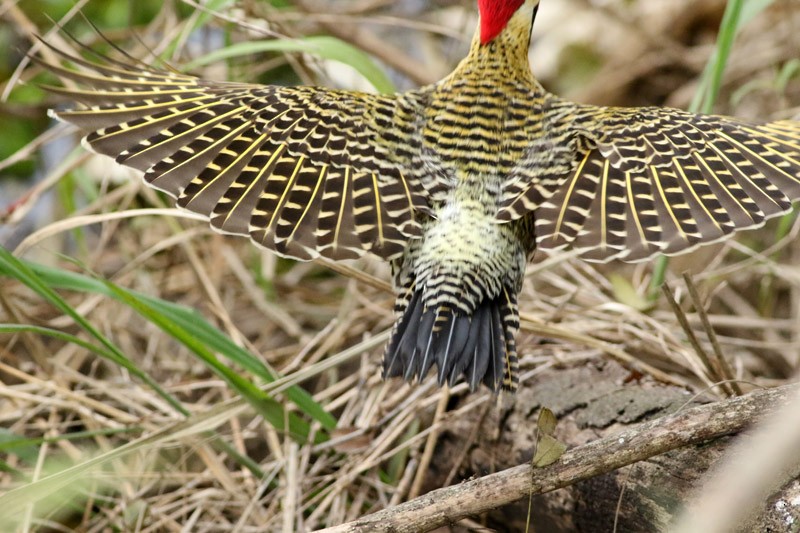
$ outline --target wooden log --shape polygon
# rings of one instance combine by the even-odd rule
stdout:
[[[477,413],[443,436],[436,461],[440,475],[429,478],[430,488],[445,480],[440,473],[447,469],[447,457],[457,457],[463,450],[463,437],[479,423],[478,437],[459,469],[460,479],[501,471],[531,460],[538,410],[547,406],[560,419],[555,437],[572,448],[614,435],[642,423],[715,401],[710,395],[694,396],[684,389],[647,380],[637,381],[637,376],[613,361],[602,362],[566,370],[553,370],[540,374],[520,391],[512,404],[503,409],[490,409],[481,423]],[[673,450],[549,493],[534,496],[531,501],[531,532],[650,532],[666,530],[701,479],[726,450],[731,437],[720,437],[715,440]],[[761,514],[743,527],[743,531],[794,531],[787,526],[800,527],[800,480],[787,485],[767,502]],[[528,498],[490,513],[485,518],[485,523],[502,531],[524,531],[528,515]]]
[[[532,495],[531,532],[665,531],[670,525],[695,484],[722,453],[731,435],[743,431],[796,396],[797,386],[755,391],[745,396],[712,403],[695,400],[683,390],[645,381],[639,382],[618,364],[606,362],[594,366],[543,373],[527,384],[510,407],[473,413],[442,434],[427,484],[432,488],[447,485],[452,470],[468,480],[431,491],[406,503],[368,515],[356,521],[324,530],[330,533],[372,531],[398,532],[428,531],[471,516],[500,531],[525,531],[528,512],[528,495]],[[775,494],[758,515],[740,526],[742,531],[795,531],[800,519],[800,483],[793,481]],[[542,468],[529,468],[534,430],[540,405],[547,405],[562,419],[555,436],[572,446],[557,462]]]

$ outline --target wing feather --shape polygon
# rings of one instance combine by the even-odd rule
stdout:
[[[510,178],[497,217],[503,223],[533,214],[537,247],[545,250],[574,249],[587,260],[604,262],[615,258],[631,262],[647,260],[658,254],[676,255],[701,244],[720,240],[735,231],[761,226],[766,220],[787,212],[800,197],[800,123],[791,121],[751,124],[724,117],[700,115],[664,108],[611,108],[577,105],[553,97],[541,119],[554,130],[533,142],[529,153]],[[547,153],[546,147],[555,144],[568,148],[568,155]]]
[[[146,182],[176,198],[178,206],[208,217],[213,227],[223,232],[249,236],[254,242],[289,257],[305,260],[322,255],[331,259],[352,258],[370,252],[389,260],[403,253],[408,239],[420,236],[419,213],[428,211],[424,184],[402,171],[413,166],[390,148],[398,143],[414,144],[415,125],[395,121],[395,117],[418,117],[423,93],[386,96],[308,87],[279,87],[208,81],[128,60],[122,61],[97,55],[97,62],[52,49],[64,64],[38,62],[63,79],[78,83],[77,89],[54,87],[53,92],[81,103],[55,113],[59,118],[71,122],[86,132],[85,141],[95,152],[115,157],[119,163],[144,171]]]

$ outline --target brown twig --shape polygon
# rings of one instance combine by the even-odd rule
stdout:
[[[441,432],[440,427],[432,430],[427,439],[423,452],[419,468],[411,486],[409,494],[409,498],[416,498],[421,493],[424,481],[432,460]],[[450,397],[450,388],[446,386],[440,393],[440,396],[434,416],[434,426],[441,421],[447,411],[447,407]]]
[[[436,490],[401,505],[372,514],[353,522],[322,530],[326,533],[428,531],[473,515],[477,515],[518,500],[531,494],[540,494],[570,485],[674,449],[692,445],[741,431],[749,426],[758,418],[775,409],[798,391],[798,385],[788,385],[783,387],[754,392],[745,396],[692,408],[679,413],[644,423],[635,428],[573,449],[565,453],[558,462],[531,473],[530,466],[526,464],[454,486]]]
[[[718,372],[717,368],[712,362],[710,358],[698,339],[690,325],[686,314],[682,309],[669,285],[666,283],[661,287],[664,293],[667,301],[672,308],[675,315],[689,342],[705,368],[711,381],[715,383],[721,383],[721,388],[728,396],[732,393],[725,382],[726,378]]]
[[[742,395],[743,391],[739,385],[735,380],[735,376],[729,363],[725,358],[715,332],[711,324],[702,302],[698,291],[689,273],[684,273],[683,276],[688,291],[707,336],[712,347],[712,353],[714,357],[712,361],[718,374],[724,377],[728,384],[729,390],[738,395]]]
[[[800,412],[800,389],[796,387],[784,387],[790,391],[782,406],[760,419],[756,427],[748,432],[747,438],[739,439],[727,449],[724,456],[713,466],[711,471],[688,498],[693,503],[683,509],[683,516],[673,523],[672,533],[721,533],[733,531],[768,531],[766,527],[753,527],[750,522],[771,495],[798,475],[800,468],[800,425],[795,423]],[[797,527],[791,525],[797,516],[796,510],[791,510],[781,520],[782,526],[774,529],[797,532]],[[796,508],[796,501],[791,497],[789,509]],[[772,514],[775,508],[770,504],[768,514]]]

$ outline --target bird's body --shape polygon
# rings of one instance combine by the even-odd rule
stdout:
[[[463,373],[472,388],[482,381],[494,389],[501,382],[506,389],[516,387],[516,354],[514,337],[518,326],[516,302],[526,264],[535,242],[529,217],[499,225],[496,218],[503,199],[507,180],[534,141],[542,115],[530,104],[543,103],[545,93],[533,77],[527,59],[530,31],[506,32],[486,47],[476,38],[467,57],[450,76],[428,89],[429,100],[419,114],[424,118],[420,129],[425,172],[437,176],[429,195],[430,215],[422,221],[422,238],[410,241],[407,252],[392,262],[399,296],[396,309],[399,320],[386,354],[384,369],[388,376],[402,375],[407,379],[425,376],[433,365],[437,366],[439,382],[455,382]],[[531,24],[534,6],[516,13],[515,24]]]
[[[436,365],[440,384],[464,378],[473,389],[482,382],[494,390],[516,388],[517,297],[528,258],[536,250],[577,249],[585,259],[641,261],[660,253],[674,254],[763,223],[764,219],[786,212],[800,196],[800,123],[790,122],[755,124],[661,108],[609,108],[572,103],[546,92],[534,78],[528,63],[529,39],[539,0],[478,0],[482,19],[467,58],[446,78],[433,85],[397,95],[375,95],[308,87],[293,88],[210,82],[146,66],[110,61],[102,64],[66,57],[90,70],[89,74],[48,64],[58,74],[91,87],[84,91],[54,89],[87,105],[57,113],[90,133],[86,140],[93,149],[143,171],[148,183],[177,197],[179,206],[206,215],[218,231],[249,236],[254,242],[286,256],[307,260],[321,255],[332,259],[353,258],[368,251],[391,262],[397,291],[397,322],[385,355],[384,375],[421,379]]]

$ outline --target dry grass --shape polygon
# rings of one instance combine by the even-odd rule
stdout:
[[[301,441],[265,422],[229,385],[191,352],[124,303],[96,294],[61,292],[64,299],[179,402],[188,413],[184,415],[127,370],[75,344],[27,332],[0,336],[0,494],[41,481],[29,495],[39,502],[0,513],[0,530],[303,531],[338,524],[415,496],[421,489],[438,434],[466,412],[499,401],[484,390],[468,397],[465,385],[442,391],[429,379],[418,386],[380,379],[381,344],[393,319],[387,265],[367,259],[347,265],[363,274],[353,278],[332,273],[325,265],[283,262],[241,240],[214,235],[204,224],[155,214],[132,217],[136,209],[168,207],[136,179],[108,180],[117,172],[104,160],[76,155],[45,171],[47,176],[4,222],[23,226],[23,216],[65,176],[100,193],[61,221],[61,208],[16,250],[27,258],[108,279],[114,284],[194,308],[243,348],[258,356],[285,379],[269,385],[230,365],[270,392],[288,413],[312,420],[285,398],[286,385],[299,382],[337,421],[330,433],[314,421],[310,438]],[[698,340],[693,347],[664,297],[646,306],[652,265],[596,267],[564,257],[540,258],[530,266],[522,296],[522,381],[548,367],[579,365],[596,358],[611,357],[657,379],[720,395],[734,392],[716,384],[726,377],[679,273],[690,270],[721,349],[742,389],[787,382],[800,366],[800,224],[787,219],[743,236],[738,242],[714,246],[673,262],[669,282]],[[583,101],[620,104],[667,103],[686,107],[708,55],[723,7],[718,0],[631,3],[547,0],[535,31],[534,65],[546,84]],[[399,87],[433,79],[450,68],[466,47],[474,20],[471,1],[439,2],[420,13],[398,13],[375,6],[389,2],[355,2],[345,15],[315,9],[305,0],[288,12],[268,13],[272,31],[293,37],[328,30],[391,62]],[[800,112],[800,85],[796,79],[781,86],[777,69],[798,56],[800,9],[790,0],[780,0],[748,26],[737,42],[718,111],[764,118],[789,117]],[[17,281],[0,277],[0,323],[37,325],[87,338],[75,322]],[[249,69],[290,65],[304,81],[351,84],[338,70],[309,57],[278,57]],[[167,11],[138,35],[180,37],[192,21],[178,21]],[[38,31],[9,0],[0,3],[0,15],[27,32]],[[264,27],[248,3],[226,15],[255,27]],[[234,39],[253,38],[252,30],[225,27]],[[208,76],[252,76],[242,66]],[[579,62],[599,66],[586,75],[568,66]],[[87,465],[86,469],[57,474],[69,465]],[[156,52],[167,39],[146,41]],[[455,396],[463,398],[456,410],[448,409]],[[704,363],[697,346],[709,355],[713,364]],[[40,147],[37,141],[22,156],[28,156]],[[13,437],[31,441],[2,444]],[[366,28],[356,35],[350,24]]]

